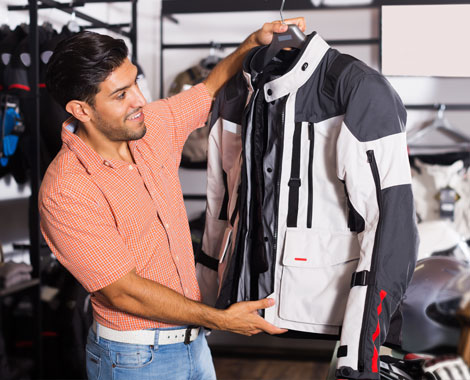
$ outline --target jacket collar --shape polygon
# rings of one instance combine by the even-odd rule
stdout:
[[[278,99],[296,90],[306,83],[311,76],[330,47],[319,35],[314,32],[308,36],[305,44],[299,53],[291,68],[282,76],[266,83],[263,89],[266,101],[270,102]],[[253,51],[246,59],[244,65],[244,73],[247,80],[256,78],[262,71],[257,68],[259,62],[263,62],[264,55],[267,47],[262,47]],[[252,83],[248,83],[250,87]]]

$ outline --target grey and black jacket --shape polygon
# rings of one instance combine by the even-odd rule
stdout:
[[[265,47],[254,48],[245,59],[243,71],[229,81],[217,96],[212,114],[209,148],[206,224],[201,251],[198,256],[197,272],[204,302],[223,308],[241,300],[254,300],[269,296],[276,300],[275,306],[264,311],[264,318],[280,328],[340,338],[337,375],[341,378],[360,379],[379,379],[378,351],[386,336],[392,314],[402,299],[415,267],[418,241],[405,136],[406,112],[399,97],[384,77],[361,62],[332,48],[318,35],[313,32],[300,52],[282,51],[267,65],[263,67]]]

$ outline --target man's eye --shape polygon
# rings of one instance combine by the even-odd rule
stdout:
[[[126,94],[126,92],[124,92],[120,93],[117,97],[117,99],[121,100],[125,98]]]

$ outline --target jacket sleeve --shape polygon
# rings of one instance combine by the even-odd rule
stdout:
[[[211,115],[208,148],[206,219],[201,248],[197,254],[196,272],[202,296],[203,302],[212,306],[215,305],[226,267],[230,260],[234,245],[231,243],[235,240],[234,226],[238,221],[237,217],[238,187],[240,182],[241,156],[242,145],[241,138],[241,118],[246,99],[246,92],[240,78],[241,72],[221,89],[215,101]]]
[[[196,273],[202,297],[203,302],[211,306],[215,305],[218,292],[218,277],[219,253],[221,248],[224,231],[227,225],[227,220],[221,219],[220,214],[224,201],[225,189],[224,191],[222,160],[221,151],[221,127],[222,121],[219,116],[218,111],[221,93],[215,101],[210,122],[210,129],[208,145],[206,205],[204,234],[203,232],[202,243],[196,256]]]
[[[338,355],[337,377],[348,379],[379,379],[379,350],[386,337],[392,315],[400,302],[410,281],[415,265],[418,241],[405,134],[406,112],[400,99],[386,79],[378,73],[364,72],[360,75],[353,75],[339,86],[339,98],[346,111],[337,142],[337,176],[345,185],[360,246],[360,257],[356,271],[353,275],[344,318]]]

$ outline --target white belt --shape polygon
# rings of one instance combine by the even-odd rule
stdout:
[[[200,330],[200,328],[191,327],[171,330],[164,330],[160,329],[156,330],[143,330],[121,331],[108,328],[94,321],[92,327],[94,332],[100,337],[113,341],[130,344],[151,345],[155,345],[155,337],[158,332],[158,345],[163,345],[179,343],[183,343],[188,344],[197,338]]]

